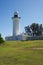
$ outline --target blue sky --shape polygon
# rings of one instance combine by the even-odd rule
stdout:
[[[33,23],[36,23],[43,24],[43,0],[0,0],[0,32],[2,35],[4,37],[12,34],[13,22],[11,18],[12,17],[14,12],[17,11],[19,11],[19,16],[21,17],[20,24],[21,32],[25,31],[24,30],[24,27],[27,25],[29,25]]]

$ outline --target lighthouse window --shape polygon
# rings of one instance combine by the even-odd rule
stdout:
[[[18,17],[18,15],[14,15],[14,17]]]

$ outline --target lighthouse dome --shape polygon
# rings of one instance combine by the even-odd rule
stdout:
[[[18,15],[18,11],[14,12],[14,18],[19,17]]]

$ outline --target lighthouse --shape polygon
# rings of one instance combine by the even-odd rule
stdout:
[[[20,18],[22,17],[19,17],[19,14],[17,10],[15,13],[14,11],[14,14],[12,18],[13,22],[13,29],[12,27],[13,32],[11,36],[7,36],[6,35],[5,40],[9,40],[7,41],[12,40],[26,40],[26,37],[24,33],[20,33]]]
[[[20,19],[18,11],[16,11],[15,13],[14,11],[14,16],[12,17],[13,23],[13,36],[16,36],[20,34]]]

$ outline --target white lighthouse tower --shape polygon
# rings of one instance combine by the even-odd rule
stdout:
[[[15,13],[14,11],[14,16],[12,17],[13,23],[13,32],[12,36],[7,36],[6,35],[5,40],[25,40],[26,38],[27,37],[23,34],[21,33],[20,35],[20,19],[18,11],[16,11]]]
[[[14,16],[12,17],[13,23],[13,36],[16,36],[20,34],[20,18],[17,10],[15,13],[14,11]]]

